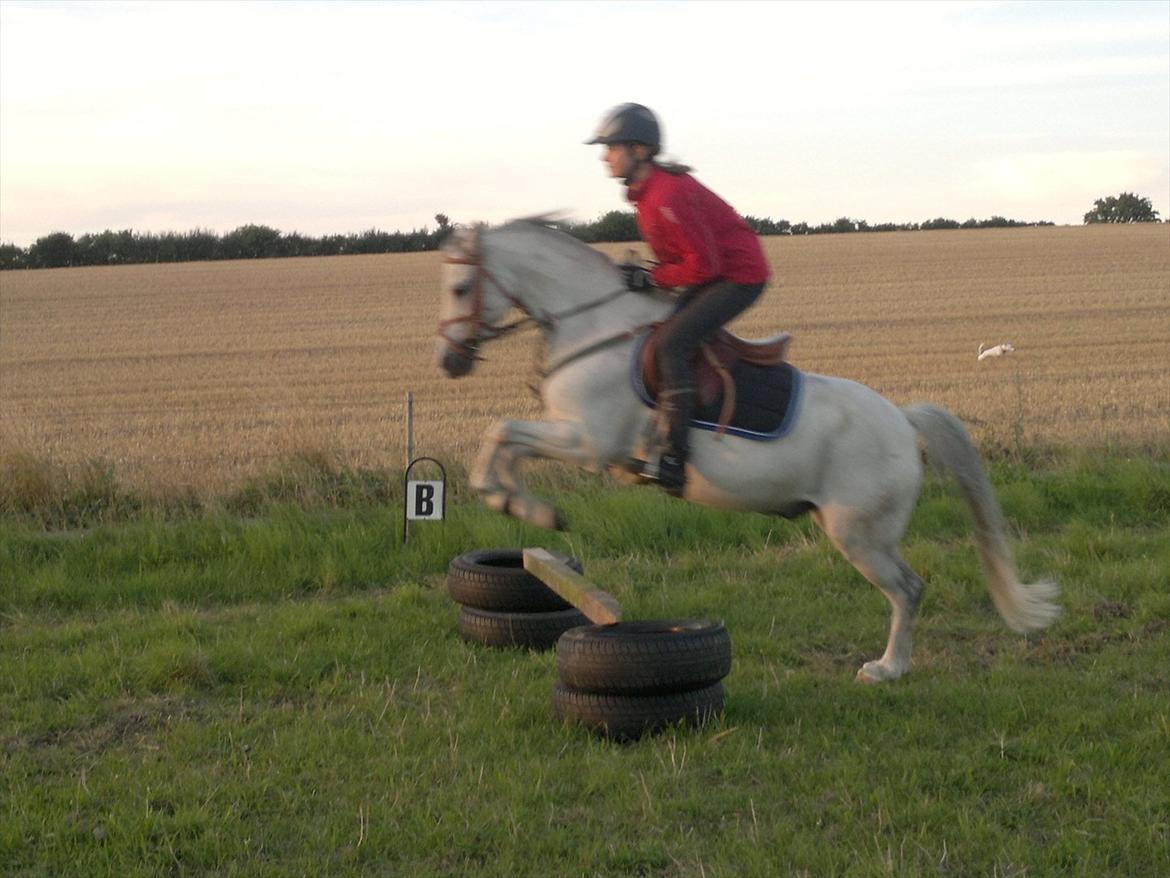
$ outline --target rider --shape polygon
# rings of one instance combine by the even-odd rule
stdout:
[[[678,497],[684,491],[689,425],[697,401],[690,361],[702,342],[756,301],[771,274],[758,239],[743,219],[725,202],[690,175],[690,167],[655,160],[661,148],[661,128],[653,112],[643,105],[625,102],[609,111],[588,143],[606,145],[602,157],[611,175],[626,184],[628,198],[635,206],[638,229],[659,263],[648,269],[632,262],[620,266],[629,289],[646,291],[652,287],[678,289],[679,305],[660,332],[656,358],[662,384],[659,396],[661,446],[659,460],[646,462],[642,475]]]

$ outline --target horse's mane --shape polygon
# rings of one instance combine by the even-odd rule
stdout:
[[[574,250],[577,256],[599,262],[612,267],[612,261],[604,254],[572,235],[569,230],[569,226],[558,212],[549,212],[526,217],[513,219],[500,226],[499,230],[519,229],[538,230],[568,249]]]
[[[563,213],[556,211],[549,211],[544,213],[523,217],[518,217],[505,222],[502,228],[518,225],[538,226],[546,229],[568,233],[569,224],[563,218]]]

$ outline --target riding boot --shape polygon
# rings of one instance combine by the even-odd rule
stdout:
[[[685,486],[685,470],[689,449],[689,429],[695,403],[695,390],[690,386],[660,393],[658,405],[659,411],[660,451],[656,467],[651,461],[643,475],[674,496],[681,496]]]

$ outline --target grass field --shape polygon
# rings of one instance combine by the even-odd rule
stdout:
[[[673,501],[648,489],[613,490],[594,480],[552,486],[575,528],[567,537],[538,532],[460,501],[444,525],[418,526],[405,549],[394,508],[376,502],[313,510],[277,501],[248,517],[210,512],[167,522],[148,515],[79,536],[19,527],[0,528],[0,871],[15,876],[293,875],[612,876],[1158,876],[1170,869],[1170,590],[1170,461],[1096,457],[1030,469],[1003,461],[993,471],[1027,577],[1050,573],[1062,583],[1065,615],[1050,631],[1025,638],[1011,634],[993,615],[964,513],[949,491],[930,483],[912,526],[905,555],[928,582],[912,674],[883,688],[852,683],[856,667],[882,650],[887,622],[886,602],[803,522],[716,513]],[[671,731],[629,746],[610,745],[552,721],[549,700],[556,669],[552,653],[500,652],[464,644],[455,633],[456,608],[442,590],[447,561],[463,550],[489,546],[545,545],[578,554],[591,578],[616,593],[628,618],[719,618],[731,631],[734,660],[724,717],[700,731]]]
[[[329,453],[353,467],[398,467],[403,465],[405,394],[414,392],[418,451],[464,461],[494,418],[533,415],[537,403],[524,387],[539,346],[533,334],[487,346],[488,361],[464,382],[443,378],[433,364],[440,257],[422,254],[7,272],[0,274],[0,454],[22,453],[68,465],[98,459],[138,488],[188,486],[203,494],[221,492],[303,450]],[[736,327],[749,336],[789,329],[796,337],[791,359],[803,369],[848,377],[870,385],[899,404],[927,398],[962,416],[984,449],[1052,444],[1085,447],[1166,443],[1170,430],[1170,225],[1138,225],[764,238],[776,279],[762,300]],[[1006,340],[1018,347],[1011,357],[977,363],[976,349]]]
[[[1065,613],[1050,630],[1024,637],[1008,632],[990,606],[965,510],[949,486],[928,480],[903,552],[927,584],[911,674],[889,686],[860,687],[852,675],[885,644],[889,607],[808,522],[701,510],[647,489],[616,489],[607,478],[537,467],[532,483],[564,509],[572,531],[550,535],[486,511],[468,496],[463,467],[491,419],[535,410],[524,388],[534,341],[507,342],[469,380],[442,380],[431,362],[438,263],[435,254],[0,273],[0,876],[47,876],[759,876],[1160,876],[1170,873],[1170,230],[1167,226],[834,236],[766,240],[778,283],[741,327],[746,335],[793,329],[797,365],[865,381],[900,403],[927,397],[962,415],[986,453],[1024,579],[1055,578]],[[725,714],[713,724],[616,746],[552,721],[549,699],[556,668],[552,653],[491,650],[462,643],[443,579],[450,558],[475,548],[540,545],[581,557],[589,577],[617,595],[627,618],[717,618],[729,627],[734,652]],[[402,546],[403,396],[416,393],[416,448],[452,464],[447,522],[417,525]],[[1016,344],[1013,357],[976,363],[979,342]]]

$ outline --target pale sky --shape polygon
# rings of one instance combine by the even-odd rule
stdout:
[[[457,222],[496,221],[555,209],[585,221],[628,205],[600,162],[600,147],[583,145],[608,107],[629,100],[655,109],[664,125],[666,154],[695,166],[698,178],[744,214],[817,224],[845,216],[875,223],[992,217],[1077,224],[1096,198],[1133,190],[1170,218],[1170,0],[1139,2],[490,2],[0,2],[0,241],[26,246],[49,232],[229,230],[250,222],[309,235],[432,227],[438,211]]]

